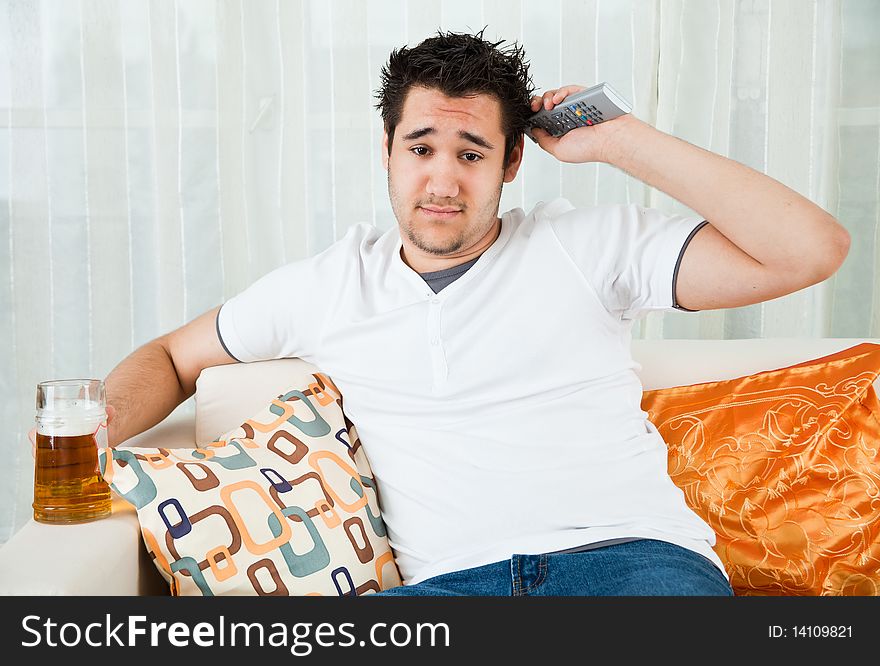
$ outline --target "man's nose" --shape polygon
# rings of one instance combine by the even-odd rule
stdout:
[[[450,164],[445,161],[437,160],[434,165],[434,168],[429,175],[426,187],[426,192],[433,197],[442,198],[453,198],[458,196],[459,192],[458,178],[454,164]]]

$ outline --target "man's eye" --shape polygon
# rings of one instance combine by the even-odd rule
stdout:
[[[416,146],[410,149],[414,154],[421,156],[425,156],[430,152],[428,148],[424,146]]]
[[[472,152],[468,152],[463,154],[463,158],[467,161],[471,162],[475,162],[481,160],[482,156],[478,154]]]

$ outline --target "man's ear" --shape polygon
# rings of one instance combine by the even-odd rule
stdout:
[[[513,181],[522,163],[524,152],[524,135],[521,135],[515,146],[511,152],[510,158],[507,166],[504,171],[504,175],[503,182],[508,183]]]
[[[388,169],[389,154],[388,143],[388,134],[386,129],[383,129],[383,138],[381,151],[381,155],[383,167],[387,172]]]

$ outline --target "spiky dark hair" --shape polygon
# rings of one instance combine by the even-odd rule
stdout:
[[[497,98],[501,105],[502,129],[505,135],[505,151],[504,166],[508,164],[511,153],[527,127],[527,120],[531,114],[530,99],[534,90],[523,48],[514,41],[503,47],[504,41],[490,42],[483,38],[485,27],[478,33],[473,34],[438,31],[437,35],[426,39],[413,48],[402,47],[391,52],[388,62],[381,70],[381,84],[375,95],[389,139],[388,143],[389,155],[395,129],[400,120],[407,93],[414,85],[435,89],[450,97],[463,97],[475,94],[489,94]]]

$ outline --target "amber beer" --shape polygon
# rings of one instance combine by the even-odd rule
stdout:
[[[98,463],[98,447],[106,442],[105,430],[106,418],[103,381],[97,380],[59,380],[39,383],[37,395],[37,427],[35,447],[34,495],[33,508],[35,521],[47,523],[77,523],[105,517],[111,513],[111,492],[101,474]]]

